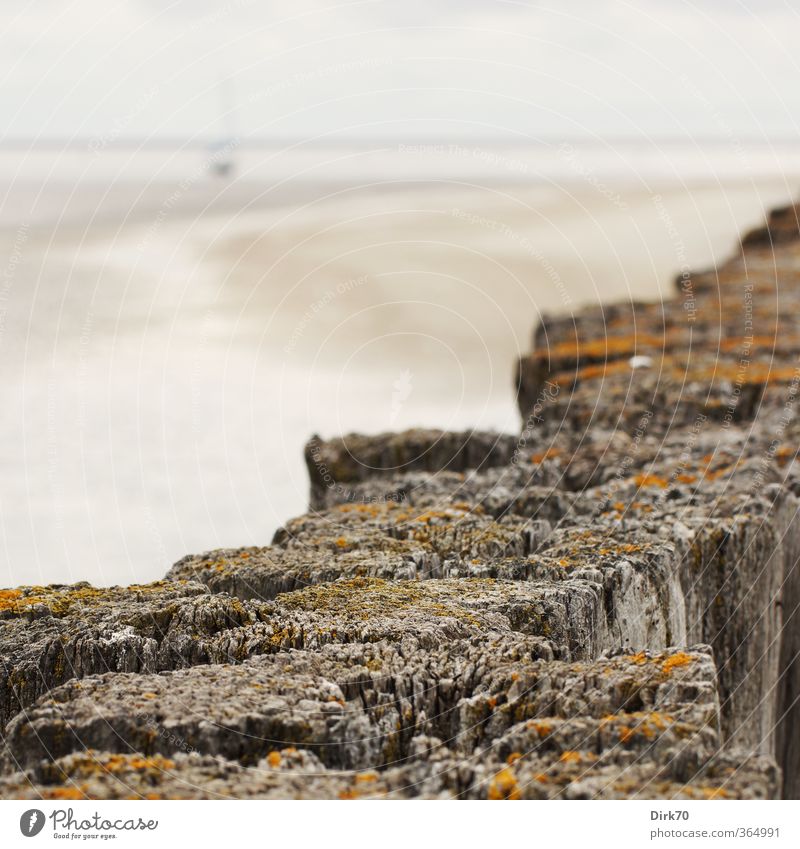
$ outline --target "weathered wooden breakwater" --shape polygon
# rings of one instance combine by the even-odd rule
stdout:
[[[800,744],[794,731],[800,709],[800,549],[797,406],[800,389],[800,236],[796,208],[775,211],[766,226],[744,237],[741,252],[714,271],[680,276],[674,301],[603,306],[543,321],[517,371],[522,435],[419,432],[308,443],[312,511],[281,528],[267,547],[216,551],[182,559],[160,583],[127,588],[29,587],[0,591],[0,722],[3,728],[0,797],[270,797],[659,798],[758,798],[800,795]]]

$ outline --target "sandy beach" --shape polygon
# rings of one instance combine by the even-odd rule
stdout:
[[[219,181],[203,171],[201,154],[183,154],[164,165],[79,167],[58,157],[22,158],[3,153],[2,246],[5,270],[0,298],[0,346],[5,399],[0,424],[3,477],[0,505],[1,585],[88,580],[100,585],[157,579],[180,555],[218,547],[266,544],[281,521],[306,510],[308,489],[301,448],[309,436],[421,426],[515,430],[519,424],[509,377],[515,358],[530,347],[530,329],[542,312],[567,311],[593,301],[660,298],[681,268],[704,266],[731,252],[739,232],[762,219],[764,210],[791,198],[800,169],[790,159],[744,175],[732,159],[723,174],[704,170],[700,159],[679,152],[672,157],[673,174],[642,156],[640,173],[563,153],[557,161],[511,150],[468,156],[427,151],[380,159],[338,151],[309,163],[300,155],[275,161],[259,151],[241,157],[234,178]]]

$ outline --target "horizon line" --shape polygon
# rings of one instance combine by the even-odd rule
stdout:
[[[605,136],[601,137],[548,135],[537,138],[521,138],[517,136],[461,136],[448,138],[434,137],[417,137],[402,139],[378,136],[343,137],[331,138],[319,137],[311,138],[294,136],[278,137],[247,137],[237,141],[237,148],[344,147],[398,147],[402,146],[451,147],[480,144],[510,147],[531,147],[567,144],[599,146],[632,145],[639,147],[657,147],[661,145],[729,145],[733,150],[742,145],[767,147],[800,144],[800,136],[750,137],[734,137],[710,135],[686,136]],[[62,136],[38,137],[24,136],[0,139],[0,150],[17,150],[90,148],[100,145],[103,150],[160,149],[181,150],[205,149],[225,142],[230,143],[238,140],[236,136],[224,138],[213,136],[181,137],[177,136],[147,137],[133,136],[110,138],[111,133],[72,137]]]

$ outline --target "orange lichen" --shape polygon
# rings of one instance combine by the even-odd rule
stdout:
[[[641,487],[652,487],[665,488],[669,485],[667,479],[658,475],[646,473],[642,473],[634,476],[634,482]]]
[[[23,615],[35,606],[44,605],[55,616],[64,616],[72,607],[92,606],[117,603],[129,595],[134,597],[140,594],[155,594],[170,586],[171,582],[155,582],[147,585],[133,585],[125,587],[98,588],[86,585],[77,585],[68,589],[50,586],[28,586],[0,591],[0,611],[8,611],[16,615]]]
[[[57,787],[46,790],[43,794],[43,798],[51,800],[82,800],[88,798],[86,793],[76,787],[66,787]]]
[[[566,341],[555,345],[549,349],[541,349],[534,354],[548,355],[554,358],[594,359],[618,356],[629,356],[646,349],[662,349],[665,343],[665,337],[653,334],[637,333],[617,336],[606,336],[578,343],[574,340]]]
[[[774,349],[778,343],[778,336],[753,336],[746,340],[748,349],[760,347],[765,348]],[[745,340],[737,338],[721,339],[719,345],[720,351],[725,352],[737,351],[743,348]]]
[[[509,754],[506,760],[508,765],[511,766],[523,757],[523,754],[519,752],[514,752]]]
[[[670,656],[664,660],[661,666],[662,672],[665,674],[669,674],[676,668],[687,665],[693,662],[694,658],[690,655],[684,652],[679,652]]]
[[[563,752],[560,756],[559,760],[564,763],[578,763],[582,761],[582,756],[580,752],[568,750]]]
[[[0,590],[0,609],[13,606],[13,602],[20,598],[22,594],[20,590],[12,589]]]
[[[132,757],[128,762],[128,766],[134,770],[164,770],[173,769],[175,765],[174,761],[160,756],[155,756],[151,757]]]
[[[704,787],[700,789],[704,797],[706,800],[721,799],[719,798],[725,799],[730,798],[730,794],[725,789],[717,787]]]
[[[267,761],[268,765],[272,768],[277,768],[281,766],[282,758],[280,752],[276,751],[271,751],[267,757]]]
[[[600,377],[604,378],[608,376],[621,373],[632,373],[629,363],[625,360],[621,360],[597,365],[588,365],[578,370],[575,374],[575,382],[591,380]],[[569,373],[565,372],[556,376],[556,382],[559,382],[558,377],[567,378]]]
[[[488,800],[517,800],[521,799],[521,793],[514,774],[510,768],[502,768],[493,778],[490,783],[488,790]]]
[[[619,729],[619,738],[621,743],[626,744],[629,742],[634,735],[634,730],[625,726],[624,726]]]
[[[535,453],[531,455],[530,459],[532,463],[537,464],[544,462],[546,460],[557,457],[562,453],[559,449],[551,447],[543,452]]]

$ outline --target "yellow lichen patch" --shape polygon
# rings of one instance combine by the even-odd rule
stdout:
[[[545,721],[532,720],[527,723],[527,727],[536,731],[537,735],[542,738],[548,735],[552,732],[552,724]]]
[[[0,591],[0,612],[4,611],[16,615],[23,615],[36,605],[43,605],[55,616],[63,616],[73,607],[110,605],[134,599],[141,594],[153,595],[173,586],[172,582],[155,582],[151,584],[122,587],[98,588],[83,584],[79,584],[72,587],[50,586],[28,586]]]
[[[540,464],[546,460],[555,458],[560,456],[561,452],[559,449],[551,447],[542,452],[532,454],[530,458],[531,462],[535,464]]]
[[[66,801],[73,800],[81,800],[89,798],[84,790],[70,786],[50,788],[42,791],[42,798],[50,800],[62,800]]]
[[[267,761],[268,765],[272,768],[277,768],[281,766],[282,758],[280,752],[276,751],[271,751],[267,757]]]
[[[510,768],[503,768],[494,776],[489,785],[488,792],[488,800],[517,800],[521,799],[521,793],[515,776],[513,772]]]
[[[578,370],[574,375],[576,382],[596,379],[623,373],[633,373],[626,359],[597,365],[589,365]],[[569,372],[563,372],[559,375],[556,375],[555,382],[559,383],[567,380],[569,376]]]
[[[279,596],[277,601],[286,607],[324,612],[355,621],[366,621],[375,617],[396,617],[413,611],[423,615],[438,617],[452,617],[469,624],[477,624],[478,620],[463,602],[472,595],[479,595],[497,584],[494,580],[482,578],[465,579],[449,590],[440,587],[431,587],[427,581],[388,581],[378,578],[359,577],[309,587]]]
[[[335,542],[336,546],[340,548],[344,548],[348,545],[347,541],[345,537],[339,537]]]
[[[372,783],[378,780],[378,774],[372,770],[368,772],[362,773],[357,774],[354,779],[356,783]]]
[[[582,759],[581,752],[568,750],[563,752],[562,752],[558,760],[563,763],[580,763]]]
[[[428,510],[418,515],[413,521],[429,525],[439,521],[450,522],[454,520],[462,520],[470,510],[458,509],[454,506],[446,510]]]
[[[601,724],[619,725],[617,732],[621,743],[626,744],[631,742],[637,735],[651,741],[675,722],[671,716],[657,712],[634,712],[610,715],[603,718]]]
[[[462,501],[457,502],[453,502],[452,507],[465,513],[485,514],[485,509],[482,505],[478,504],[477,505]]]
[[[82,771],[105,771],[113,773],[120,773],[128,770],[145,771],[149,770],[159,772],[175,768],[175,764],[173,760],[157,755],[146,757],[135,755],[114,754],[103,760],[88,760],[82,764]]]
[[[142,694],[142,698],[149,700],[152,700],[157,699],[157,694],[153,692],[146,692]]]
[[[626,726],[624,726],[619,729],[619,738],[621,743],[626,744],[633,738],[634,734],[634,730]]]
[[[356,514],[370,518],[380,518],[390,511],[398,509],[400,505],[395,501],[390,499],[385,501],[374,501],[363,503],[349,503],[338,505],[335,509],[341,513]]]
[[[666,658],[661,665],[661,669],[663,673],[668,675],[675,669],[689,664],[693,662],[694,658],[690,655],[684,652],[677,652],[677,653]]]
[[[645,651],[641,651],[635,654],[625,656],[625,660],[626,660],[637,665],[642,665],[648,662],[649,659]]]
[[[725,475],[733,472],[740,466],[743,461],[738,459],[735,463],[724,464],[714,469],[707,466],[702,472],[703,478],[710,481],[718,480]]]
[[[730,794],[725,789],[717,787],[703,787],[699,789],[703,795],[703,798],[707,800],[720,799],[726,799],[730,798]]]
[[[509,754],[506,760],[507,764],[511,766],[523,757],[523,754],[519,752],[514,752]]]
[[[666,488],[668,485],[668,481],[663,477],[658,475],[647,473],[642,473],[634,476],[634,482],[641,487],[651,487]]]
[[[7,590],[0,590],[0,609],[5,609],[13,606],[13,604],[22,594],[20,590],[16,589],[9,589]]]
[[[134,770],[157,770],[159,771],[172,769],[176,766],[173,760],[156,755],[151,757],[139,757],[135,756],[130,758],[127,765]]]
[[[747,341],[749,350],[759,347],[774,349],[778,342],[777,336],[751,336]],[[729,352],[741,350],[743,346],[743,340],[738,338],[729,338],[719,340],[719,349],[723,352]]]
[[[533,354],[557,358],[593,359],[625,356],[630,356],[645,349],[663,349],[665,342],[664,336],[642,333],[636,333],[617,336],[606,336],[578,343],[574,340],[562,342],[548,349],[541,349]]]

